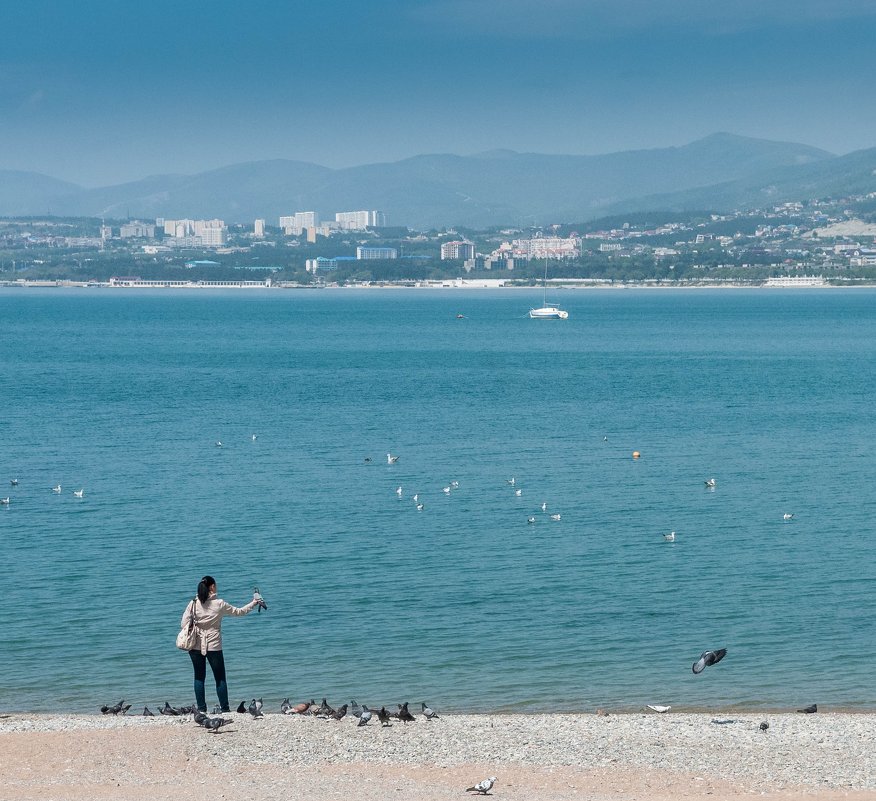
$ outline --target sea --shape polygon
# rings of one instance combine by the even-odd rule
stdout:
[[[529,320],[527,310],[542,303],[540,289],[189,290],[0,289],[0,498],[0,554],[3,608],[0,620],[0,711],[92,711],[123,698],[139,706],[192,703],[191,664],[174,645],[183,611],[203,574],[215,576],[221,597],[239,607],[259,588],[269,610],[223,622],[223,643],[232,703],[261,696],[270,710],[284,697],[388,705],[407,701],[455,712],[633,711],[653,703],[691,710],[876,709],[876,288],[554,290],[551,299],[570,311],[567,321]],[[727,648],[723,661],[694,676],[691,666],[704,650]]]

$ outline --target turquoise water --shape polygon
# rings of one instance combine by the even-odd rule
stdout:
[[[393,290],[218,293],[0,290],[0,498],[0,553],[4,606],[0,629],[0,708],[92,710],[121,696],[139,704],[190,702],[189,659],[173,647],[180,616],[202,573],[216,576],[222,598],[242,605],[257,583],[270,606],[269,612],[226,621],[223,631],[232,699],[322,698],[380,703],[427,700],[442,710],[587,710],[669,703],[676,707],[876,707],[873,677],[876,489],[876,290],[557,291],[571,318],[564,322],[526,320],[536,291]],[[724,662],[695,677],[689,667],[702,650],[727,647]]]

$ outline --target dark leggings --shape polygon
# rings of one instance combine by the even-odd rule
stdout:
[[[204,713],[207,709],[205,691],[206,663],[209,662],[216,684],[216,688],[221,710],[225,712],[230,711],[229,706],[223,651],[208,651],[206,657],[198,650],[190,650],[189,654],[194,668],[194,689],[197,707]]]

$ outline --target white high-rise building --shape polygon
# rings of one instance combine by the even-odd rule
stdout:
[[[335,214],[335,220],[339,228],[345,230],[363,230],[370,227],[386,227],[386,217],[385,213],[375,210],[360,210],[362,211],[339,212]]]
[[[308,211],[304,212],[297,212],[293,215],[279,217],[279,226],[283,228],[286,235],[300,235],[305,229],[312,228],[317,228],[319,225],[319,216],[317,212],[313,211]]]
[[[265,236],[265,219],[256,219],[254,222],[254,237],[260,238]]]

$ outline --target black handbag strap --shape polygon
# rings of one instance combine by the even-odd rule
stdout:
[[[197,596],[192,599],[191,604],[191,627],[197,627],[197,619],[195,613],[195,605],[197,600]]]

